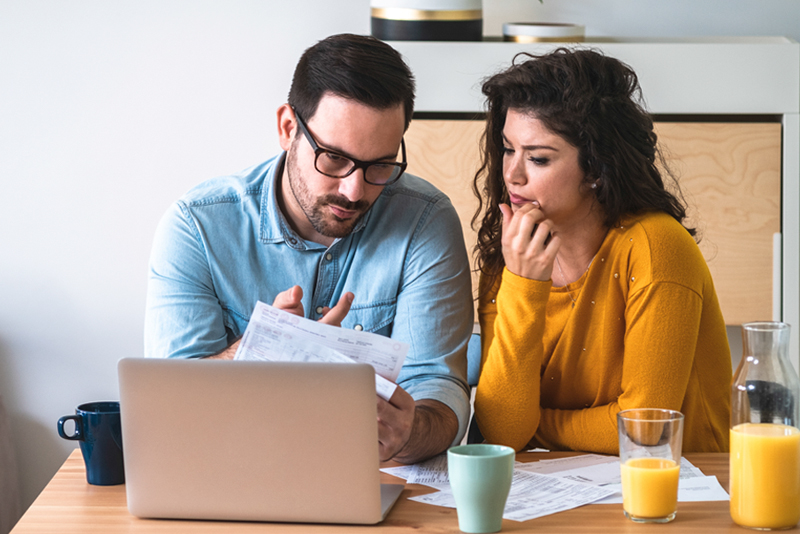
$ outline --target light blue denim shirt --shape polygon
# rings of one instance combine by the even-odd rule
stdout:
[[[283,154],[235,175],[212,179],[195,187],[169,208],[158,226],[151,255],[145,321],[145,356],[150,357],[204,357],[222,351],[244,333],[256,301],[272,304],[277,294],[297,284],[303,288],[303,306],[307,317],[318,320],[322,306],[333,306],[347,290],[356,296],[342,326],[377,333],[408,343],[411,347],[397,381],[414,399],[435,399],[449,406],[459,419],[458,442],[463,434],[469,417],[466,348],[474,324],[469,266],[458,216],[448,198],[429,183],[407,174],[384,190],[351,234],[336,241],[329,247],[304,240],[294,232],[278,208],[275,183],[284,158]]]

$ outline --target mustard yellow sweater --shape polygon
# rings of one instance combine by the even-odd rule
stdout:
[[[487,442],[505,444],[519,451],[529,445],[553,449],[618,454],[616,413],[627,408],[648,407],[679,410],[685,415],[683,451],[727,451],[730,407],[731,360],[724,321],[709,270],[693,238],[674,218],[660,212],[626,218],[618,227],[610,229],[588,271],[577,281],[563,288],[552,288],[552,283],[526,279],[505,270],[490,292],[483,292],[479,304],[482,344],[482,368],[475,401],[476,419]],[[570,293],[577,301],[573,309]]]

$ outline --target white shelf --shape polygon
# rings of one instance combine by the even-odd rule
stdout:
[[[686,40],[669,39],[628,41],[607,39],[568,44],[568,46],[597,49],[630,65],[639,77],[648,110],[660,114],[779,114],[800,113],[800,44],[790,39],[777,37],[759,38],[710,38]],[[499,41],[475,42],[441,42],[395,41],[389,43],[401,52],[416,76],[418,92],[416,111],[457,112],[483,111],[483,98],[480,92],[481,79],[510,65],[515,55],[521,52],[541,54],[564,44],[523,44]]]

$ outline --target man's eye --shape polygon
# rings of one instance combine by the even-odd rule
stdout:
[[[349,161],[344,157],[333,153],[327,152],[323,155],[332,163],[341,163],[347,161]]]

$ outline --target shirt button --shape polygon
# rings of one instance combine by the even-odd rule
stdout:
[[[362,331],[363,330],[363,326],[359,324],[358,324],[354,326],[354,330],[358,331]]]
[[[331,253],[327,253],[325,257],[325,258],[327,261],[331,261],[333,256],[332,255]]]
[[[316,309],[316,313],[318,314],[322,314],[323,310],[323,308],[322,306],[318,306]]]
[[[294,238],[289,238],[289,242],[294,245],[295,244],[297,243],[297,240]]]

